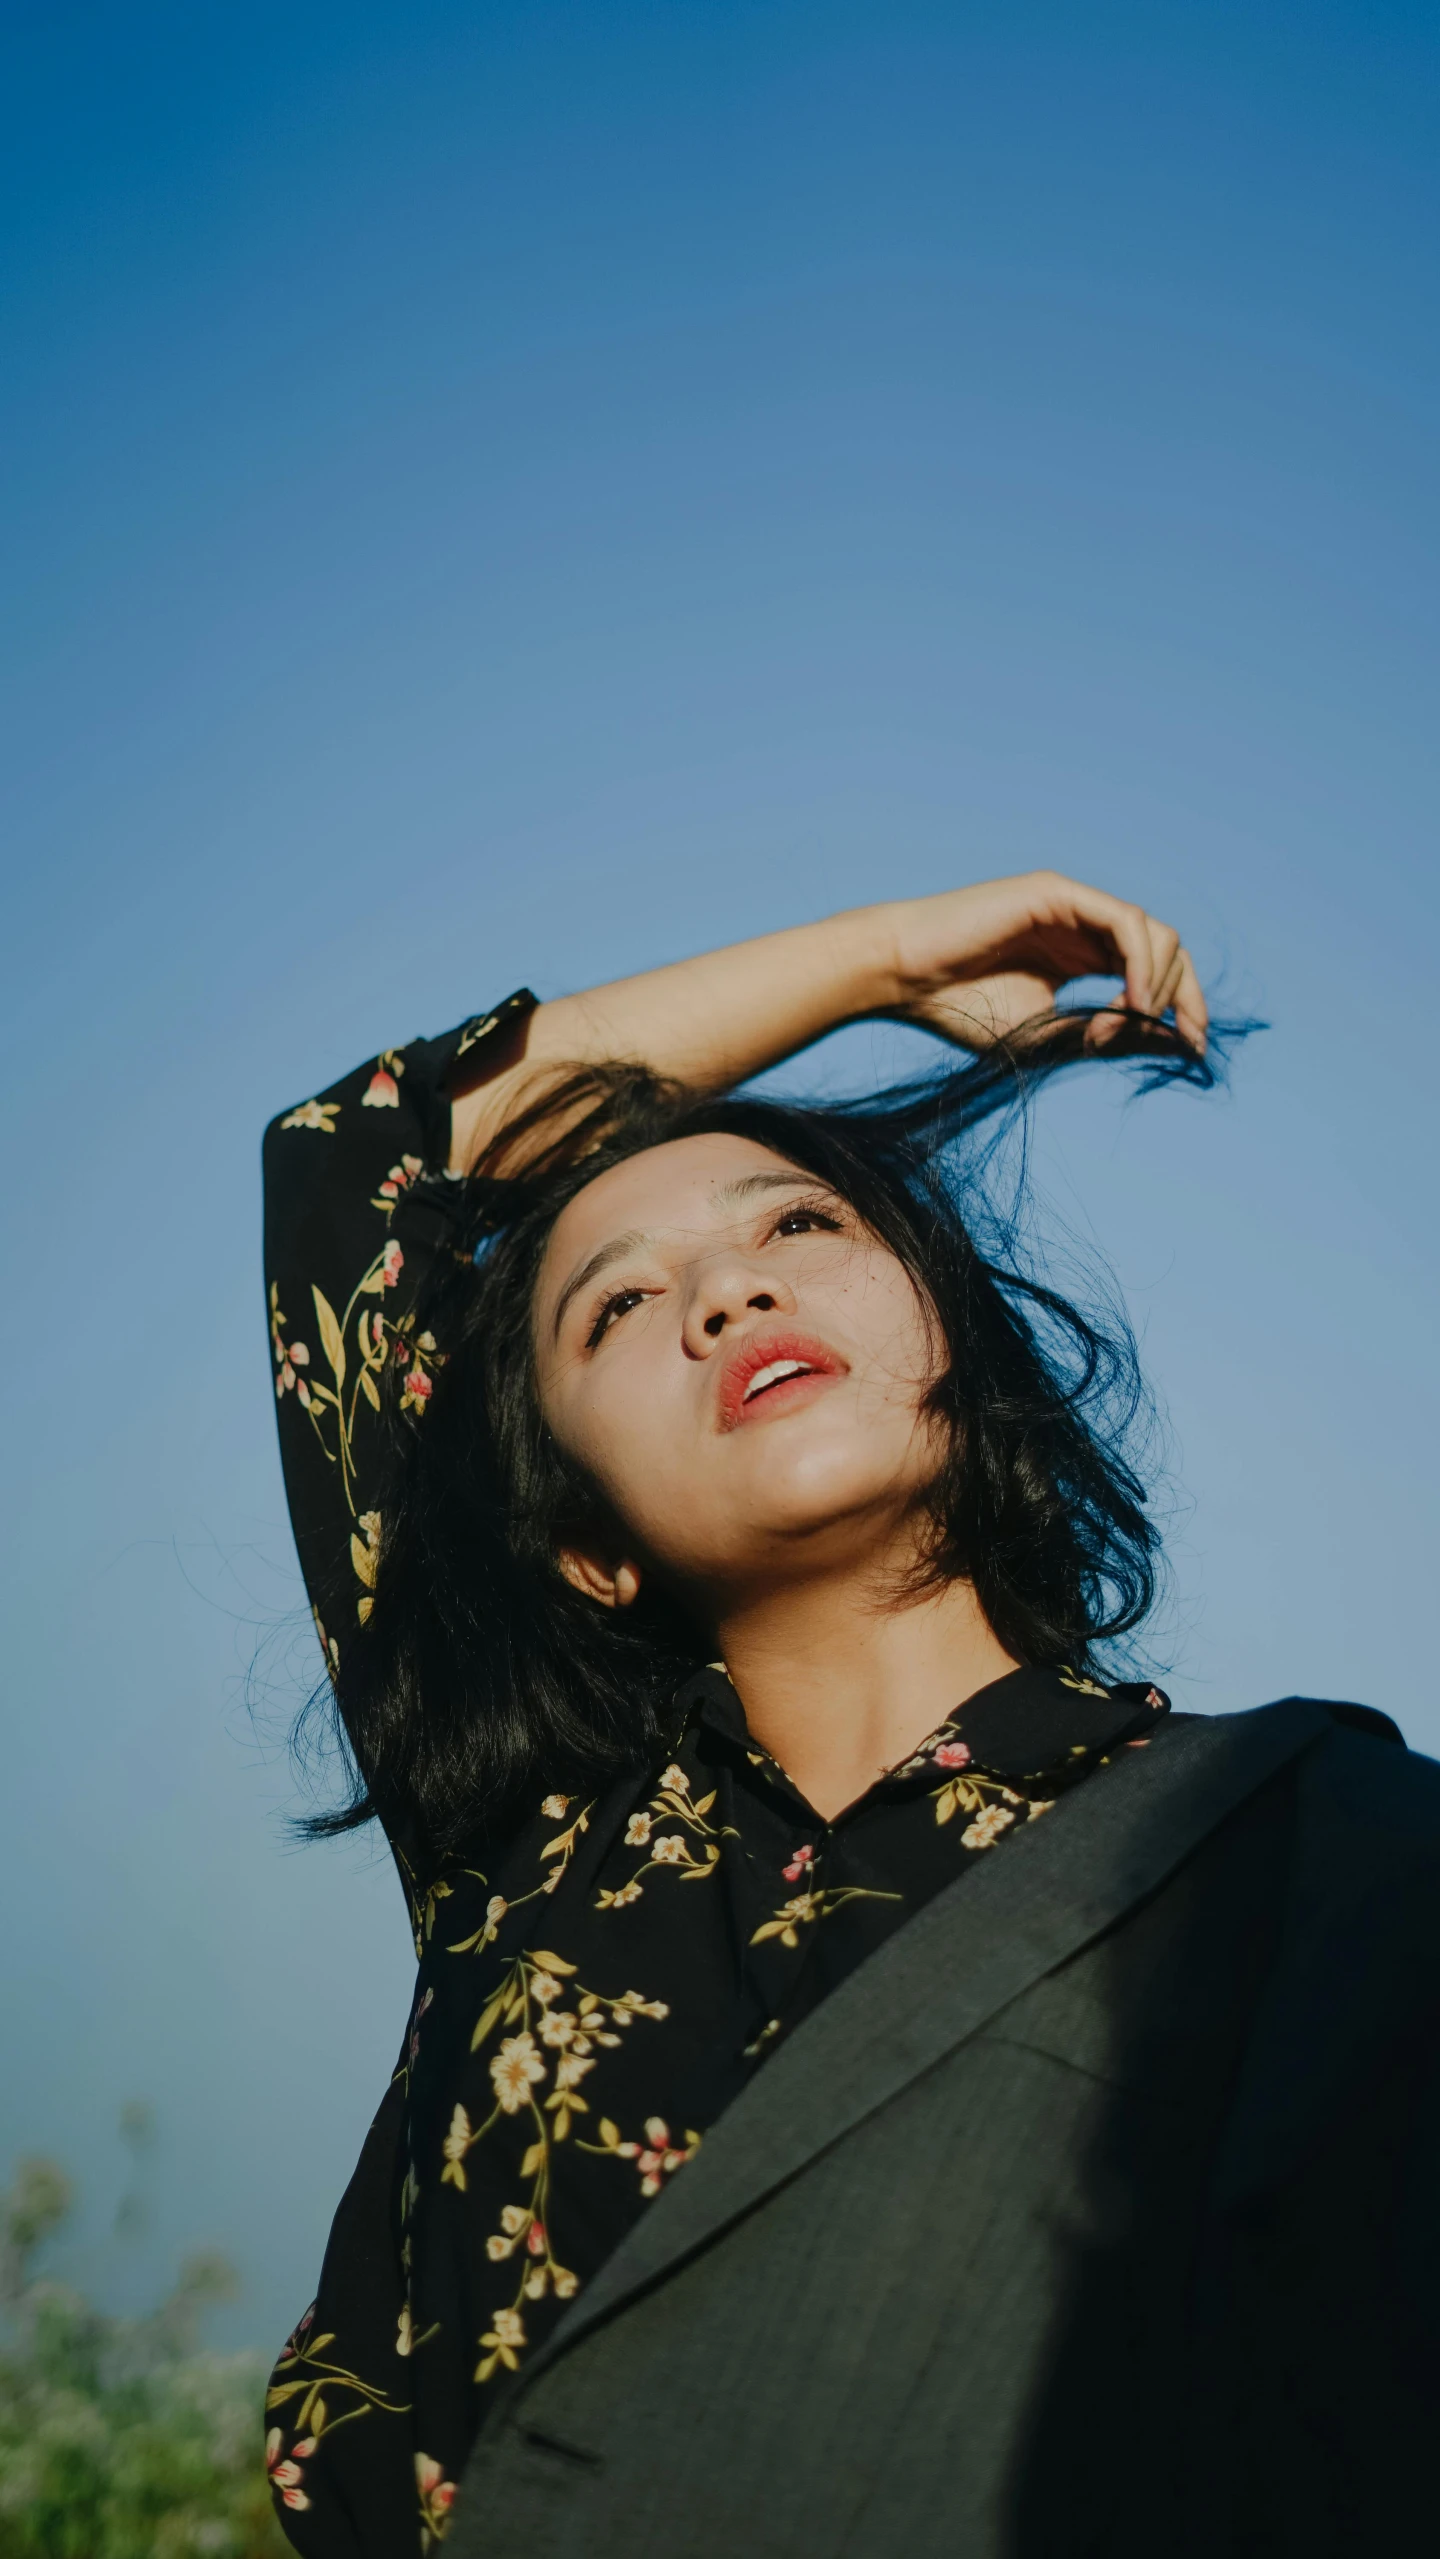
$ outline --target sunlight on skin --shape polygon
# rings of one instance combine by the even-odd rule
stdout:
[[[1052,871],[1040,871],[846,912],[543,1004],[494,1049],[480,1054],[453,1090],[451,1170],[468,1170],[499,1131],[536,1069],[632,1057],[701,1091],[731,1086],[800,1051],[841,1024],[871,1018],[908,1021],[962,1050],[979,1051],[1050,1012],[1060,991],[1075,979],[1095,974],[1119,979],[1113,1008],[1091,1022],[1086,1042],[1100,1051],[1121,1041],[1128,1011],[1162,1016],[1171,1007],[1180,1036],[1203,1053],[1208,1013],[1190,956],[1175,929],[1132,903]]]
[[[943,1449],[939,1426],[920,1410],[936,1369],[932,1322],[905,1268],[824,1185],[746,1137],[712,1133],[663,1144],[603,1173],[566,1207],[550,1240],[536,1296],[535,1334],[542,1400],[550,1428],[597,1488],[597,1520],[561,1558],[570,1579],[600,1605],[627,1606],[651,1572],[682,1593],[710,1627],[744,1701],[751,1728],[823,1814],[843,1808],[977,1688],[1014,1665],[963,1582],[896,1606],[897,1587],[919,1555],[922,1497]]]

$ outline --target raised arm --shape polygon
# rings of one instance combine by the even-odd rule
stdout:
[[[369,1606],[393,1456],[380,1388],[388,1368],[406,1410],[423,1415],[444,1350],[420,1328],[415,1310],[428,1269],[449,1246],[461,1186],[444,1175],[466,1171],[516,1107],[536,1069],[631,1058],[703,1090],[742,1081],[846,1022],[874,1016],[909,1020],[960,1046],[978,1050],[1045,1012],[1068,979],[1099,974],[1123,981],[1114,1011],[1090,1026],[1095,1045],[1124,1036],[1129,1016],[1172,1013],[1181,1035],[1204,1048],[1205,1002],[1177,933],[1136,906],[1050,873],[1036,874],[849,912],[542,1005],[523,992],[443,1038],[383,1052],[322,1093],[279,1115],[266,1134],[266,1277],[286,1490],[305,1580],[331,1662]]]
[[[276,1116],[264,1139],[265,1272],[281,1454],[288,1506],[307,1590],[330,1666],[368,1607],[393,1452],[382,1390],[389,1370],[404,1410],[422,1414],[433,1387],[438,1350],[416,1318],[417,1302],[437,1255],[447,1249],[461,1186],[444,1178],[450,1139],[449,1078],[511,1039],[535,1000],[523,991],[445,1036],[378,1053],[330,1087]]]
[[[1091,1030],[1096,1047],[1124,1034],[1126,1012],[1160,1016],[1171,1010],[1183,1038],[1203,1051],[1208,1017],[1195,971],[1176,931],[1135,905],[1050,872],[1037,872],[919,899],[872,906],[735,945],[541,1006],[452,1077],[451,1168],[465,1171],[501,1126],[536,1067],[631,1058],[701,1089],[724,1088],[788,1057],[843,1023],[876,1016],[912,1021],[963,1047],[980,1050],[1048,1009],[1065,982],[1085,975],[1114,976],[1124,982],[1114,1013]]]

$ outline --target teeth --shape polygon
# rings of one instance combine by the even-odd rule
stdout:
[[[743,1400],[748,1401],[769,1386],[789,1376],[812,1373],[808,1363],[794,1359],[779,1359],[756,1372],[747,1386]]]

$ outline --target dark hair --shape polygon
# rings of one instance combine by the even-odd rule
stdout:
[[[995,1213],[986,1178],[1003,1115],[1058,1067],[1081,1058],[1086,1012],[1061,1027],[864,1100],[801,1103],[741,1091],[704,1099],[635,1066],[582,1069],[551,1079],[466,1184],[459,1243],[428,1291],[421,1313],[446,1356],[424,1420],[394,1418],[398,1454],[372,1614],[341,1657],[336,1696],[352,1779],[348,1803],[305,1824],[313,1834],[346,1830],[381,1815],[390,1831],[436,1854],[502,1818],[518,1789],[537,1780],[560,1786],[639,1762],[673,1736],[675,1691],[710,1651],[706,1631],[648,1582],[632,1609],[605,1611],[569,1586],[555,1560],[563,1529],[589,1506],[589,1488],[546,1428],[537,1395],[531,1333],[532,1295],[549,1235],[564,1205],[608,1167],[667,1140],[720,1130],[754,1139],[829,1185],[908,1269],[937,1325],[944,1353],[931,1404],[948,1424],[947,1454],[929,1494],[931,1577],[969,1577],[1000,1640],[1023,1662],[1095,1668],[1095,1648],[1137,1626],[1154,1600],[1158,1539],[1130,1448],[1145,1396],[1124,1319],[1098,1321],[1018,1264],[1011,1225]],[[1217,1065],[1191,1055],[1166,1025],[1136,1023],[1124,1040],[1146,1083],[1213,1084]]]

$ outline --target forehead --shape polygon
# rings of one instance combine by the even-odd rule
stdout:
[[[734,1186],[787,1177],[803,1184],[814,1177],[754,1140],[721,1132],[681,1138],[647,1149],[598,1176],[570,1201],[555,1224],[547,1249],[540,1287],[560,1286],[569,1270],[620,1235],[631,1232],[658,1235],[667,1230],[705,1228],[728,1223],[752,1203]]]

